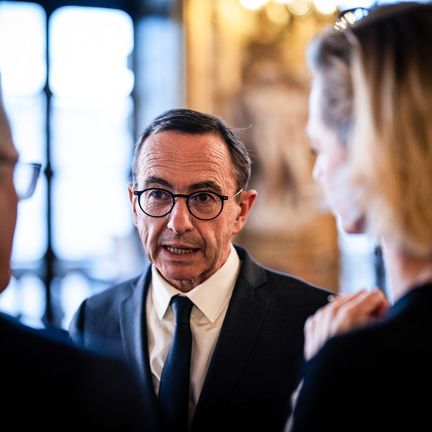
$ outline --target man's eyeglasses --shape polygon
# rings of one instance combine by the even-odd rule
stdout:
[[[358,8],[353,8],[344,10],[340,12],[337,20],[334,26],[336,30],[344,30],[348,27],[352,25],[368,15],[370,11],[368,8],[360,7],[356,7]]]
[[[207,191],[199,191],[188,194],[175,194],[167,190],[159,188],[150,188],[140,191],[134,191],[134,195],[138,196],[138,202],[141,209],[146,215],[157,218],[166,216],[171,212],[174,207],[176,202],[176,198],[182,198],[186,199],[186,204],[189,211],[195,218],[202,220],[211,220],[216,218],[223,211],[224,202],[230,197]],[[243,190],[241,189],[231,197],[233,198],[240,194]]]
[[[26,163],[17,161],[15,158],[11,158],[3,156],[0,156],[0,163],[6,164],[14,166],[14,172],[13,176],[14,186],[19,199],[21,200],[26,199],[31,197],[35,190],[36,186],[41,170],[42,165],[38,163]]]

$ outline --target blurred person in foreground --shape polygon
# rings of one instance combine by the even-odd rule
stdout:
[[[151,264],[144,269],[141,275],[85,300],[74,317],[70,327],[71,336],[78,344],[126,359],[143,380],[146,397],[146,417],[162,430],[180,432],[187,431],[281,431],[290,409],[290,395],[298,383],[303,355],[303,328],[306,318],[327,302],[329,292],[312,286],[289,275],[267,269],[255,262],[245,249],[232,243],[234,235],[240,232],[245,225],[256,197],[256,191],[248,189],[251,163],[247,149],[235,130],[215,116],[186,109],[173,109],[161,114],[147,128],[136,146],[133,163],[133,178],[129,191],[134,221]],[[178,304],[189,304],[188,315],[181,323],[187,332],[183,343],[177,344],[177,318]],[[188,345],[188,353],[181,350]]]
[[[60,340],[58,331],[52,336],[48,330],[38,330],[22,325],[14,318],[0,313],[1,420],[13,430],[29,430],[62,431],[87,429],[106,431],[130,431],[147,430],[142,421],[141,396],[140,389],[125,367],[116,360],[104,358],[98,355],[81,350],[67,342]],[[29,198],[33,193],[41,167],[40,164],[26,164],[19,161],[18,154],[12,142],[11,131],[4,108],[0,90],[0,293],[7,287],[11,274],[10,261],[19,199]]]
[[[431,430],[429,391],[432,385],[432,129],[432,4],[408,3],[375,8],[363,19],[353,24],[325,31],[312,42],[309,52],[309,61],[313,74],[308,127],[313,149],[317,156],[313,175],[322,183],[331,206],[347,231],[366,230],[380,239],[390,280],[389,287],[393,304],[389,305],[381,291],[362,291],[352,295],[338,297],[308,320],[305,327],[305,353],[309,360],[305,368],[303,382],[287,430],[295,432],[325,430],[334,431],[358,431]]]

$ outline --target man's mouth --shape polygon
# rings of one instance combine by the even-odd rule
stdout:
[[[179,255],[190,254],[195,252],[199,250],[195,248],[181,248],[169,246],[164,246],[165,249],[171,253],[173,253]]]

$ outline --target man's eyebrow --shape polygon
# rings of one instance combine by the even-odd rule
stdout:
[[[164,186],[168,188],[172,188],[173,187],[171,183],[162,178],[154,176],[149,176],[151,177],[146,178],[144,182],[144,186],[145,188],[150,186],[151,184],[155,184],[155,183],[159,185]]]
[[[203,182],[198,182],[193,184],[188,187],[189,190],[195,190],[210,189],[218,193],[221,193],[222,191],[219,185],[216,183],[212,181],[201,181]]]
[[[209,181],[196,182],[188,186],[188,191],[206,190],[209,189],[217,193],[222,193],[222,189],[218,184],[214,182],[209,180]],[[151,176],[146,178],[144,182],[144,188],[147,188],[156,185],[165,187],[172,190],[175,188],[171,183],[164,179],[156,176]]]

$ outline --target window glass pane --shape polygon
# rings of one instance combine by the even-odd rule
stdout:
[[[53,148],[53,165],[55,170],[54,189],[54,248],[59,258],[67,260],[76,260],[106,258],[114,252],[114,239],[128,234],[132,227],[132,223],[127,188],[129,173],[131,149],[133,144],[130,132],[127,127],[132,103],[130,99],[118,102],[113,108],[95,110],[87,109],[74,109],[53,99],[53,140],[56,144]]]
[[[136,71],[137,75],[136,84],[136,92],[138,100],[146,101],[138,106],[138,132],[142,132],[147,124],[163,111],[182,105],[183,79],[181,75],[182,67],[182,26],[170,17],[149,16],[141,19],[137,26],[137,38],[139,53],[137,57]]]
[[[131,18],[122,11],[108,9],[76,7],[63,7],[54,12],[50,21],[50,42],[51,64],[50,86],[53,93],[58,96],[79,99],[81,103],[88,102],[100,104],[111,98],[126,97],[131,93],[133,86],[133,72],[127,68],[128,57],[133,47],[133,27]]]
[[[130,125],[133,106],[130,94],[133,87],[133,74],[128,68],[128,60],[133,47],[133,27],[131,19],[122,11],[80,7],[66,7],[57,10],[53,15],[50,24],[50,39],[52,72],[50,84],[54,95],[52,102],[52,130],[53,201],[55,205],[53,217],[53,244],[55,252],[64,264],[86,269],[87,274],[101,273],[104,279],[116,278],[123,272],[118,257],[118,240],[129,237],[133,227],[127,188],[133,143]]]
[[[47,229],[45,209],[46,193],[46,183],[43,177],[41,177],[37,186],[34,194],[30,199],[18,202],[18,215],[13,248],[12,265],[15,270],[28,267],[34,268],[40,264],[38,260],[42,259],[46,249],[47,239]]]
[[[70,99],[53,97],[52,102],[52,121],[53,125],[52,138],[54,143],[52,151],[52,161],[56,169],[56,175],[74,179],[87,176],[99,181],[97,177],[102,174],[109,178],[117,177],[124,181],[128,178],[129,166],[133,144],[129,126],[129,119],[132,113],[132,98],[122,98],[117,100],[111,105],[104,107],[94,107],[76,104]]]
[[[36,95],[22,96],[6,96],[5,101],[6,107],[12,130],[15,145],[20,154],[20,160],[27,162],[35,162],[46,163],[46,155],[44,129],[45,120],[46,100],[45,96],[41,93]]]
[[[362,289],[375,287],[377,279],[374,256],[377,243],[375,239],[366,234],[347,234],[338,223],[338,236],[341,260],[340,289],[341,293],[352,293]]]
[[[5,312],[20,319],[24,323],[30,326],[39,328],[43,327],[42,318],[45,308],[45,292],[43,282],[37,276],[29,275],[20,277],[19,281],[13,277],[8,288],[0,297],[0,309]]]
[[[375,3],[375,0],[346,0],[338,3],[339,9],[343,10],[361,7],[369,8],[370,7]]]
[[[64,315],[61,325],[63,328],[67,329],[74,314],[84,299],[88,297],[96,291],[94,284],[90,284],[90,281],[81,274],[76,272],[72,272],[62,279],[59,287],[59,300]]]
[[[2,84],[6,94],[23,95],[30,95],[39,93],[45,84],[46,78],[45,45],[45,27],[46,17],[42,8],[38,5],[32,3],[22,2],[2,1],[0,5],[0,69],[2,73]]]

